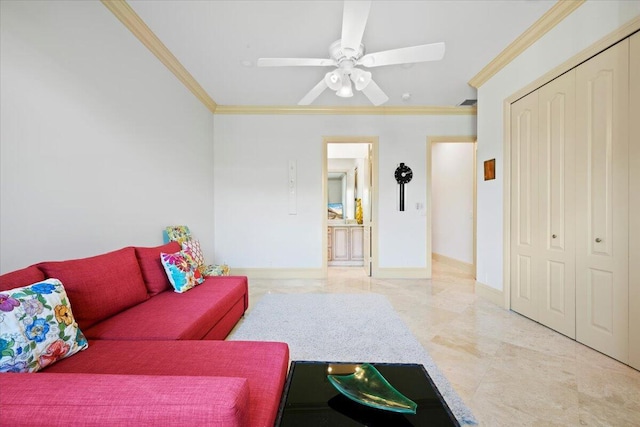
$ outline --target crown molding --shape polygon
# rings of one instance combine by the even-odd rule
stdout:
[[[214,114],[240,114],[257,115],[261,114],[270,115],[286,115],[305,114],[328,115],[477,115],[477,107],[437,106],[389,106],[385,107],[365,106],[251,106],[229,105],[218,105]]]
[[[444,142],[449,143],[472,143],[477,141],[477,135],[471,135],[469,136],[428,136],[427,138],[428,142],[433,143],[440,143]]]
[[[101,2],[159,59],[211,112],[215,112],[217,105],[214,101],[187,70],[160,40],[125,0],[101,0]]]
[[[467,83],[476,89],[481,86],[529,47],[584,3],[587,0],[557,0],[559,1],[521,35],[508,46]]]

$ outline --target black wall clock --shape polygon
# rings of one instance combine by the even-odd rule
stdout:
[[[412,178],[412,170],[407,166],[403,163],[399,163],[401,164],[396,168],[394,175],[396,180],[400,187],[400,199],[399,210],[404,212],[404,184],[409,183]]]

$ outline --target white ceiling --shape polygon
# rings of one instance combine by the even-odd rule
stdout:
[[[259,57],[305,57],[328,58],[328,46],[341,36],[343,1],[282,1],[130,0],[129,4],[215,101],[218,105],[295,105],[332,68],[316,67],[259,68],[254,65]],[[366,53],[443,41],[447,44],[445,56],[442,61],[413,64],[409,67],[398,65],[370,69],[374,79],[390,98],[386,106],[454,106],[466,99],[476,99],[476,90],[466,83],[514,40],[555,4],[555,0],[503,0],[393,1],[373,0],[363,39]],[[338,98],[332,90],[326,90],[312,105],[371,106],[367,98],[357,91],[353,98]],[[402,93],[411,93],[409,101],[402,100]],[[254,66],[248,67],[241,64],[249,60]]]

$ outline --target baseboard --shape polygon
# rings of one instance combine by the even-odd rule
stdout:
[[[326,274],[322,269],[310,268],[232,268],[230,270],[230,275],[237,275],[246,276],[252,279],[326,279]],[[426,268],[379,268],[373,273],[373,278],[390,279],[427,279],[431,278]]]
[[[363,261],[329,261],[328,263],[328,267],[364,267]]]
[[[230,275],[240,275],[249,277],[251,279],[322,279],[327,277],[320,268],[239,268],[235,268],[231,267]]]
[[[429,273],[427,268],[378,268],[374,270],[373,275],[374,278],[389,279],[430,279],[431,277]]]
[[[433,252],[432,254],[432,258],[437,261],[455,268],[462,271],[473,275],[475,273],[473,264],[466,263],[462,261]]]
[[[477,281],[475,283],[475,293],[479,296],[492,302],[501,307],[505,307],[504,295],[503,291],[501,291]]]

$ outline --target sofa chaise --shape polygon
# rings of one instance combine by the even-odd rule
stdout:
[[[289,363],[289,351],[286,343],[223,341],[248,307],[248,281],[242,276],[206,277],[203,283],[183,293],[174,293],[160,260],[160,254],[180,251],[180,244],[172,242],[155,248],[129,247],[93,257],[66,261],[44,262],[0,276],[0,293],[49,279],[58,279],[64,286],[76,324],[88,341],[88,348],[45,367],[37,373],[0,373],[0,425],[158,425],[273,426]]]

